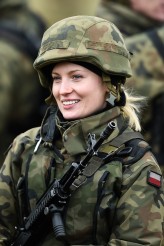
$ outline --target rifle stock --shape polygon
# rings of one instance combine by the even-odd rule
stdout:
[[[107,139],[112,132],[116,126],[114,121],[110,121],[104,131],[100,134],[100,138],[95,143],[81,162],[78,164],[75,162],[73,162],[68,170],[60,180],[54,180],[50,186],[45,192],[41,198],[37,202],[35,210],[31,212],[25,220],[23,227],[19,229],[14,241],[10,246],[32,246],[34,241],[34,236],[35,238],[38,225],[44,224],[43,221],[46,220],[46,215],[50,214],[52,218],[52,224],[55,234],[56,239],[62,239],[66,236],[61,214],[68,198],[70,197],[71,193],[69,189],[72,184],[75,180],[83,171],[92,157],[92,156],[96,154],[98,149],[101,145],[105,139]]]

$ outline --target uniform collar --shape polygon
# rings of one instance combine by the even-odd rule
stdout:
[[[61,123],[58,117],[57,116],[56,123],[56,124],[60,131],[62,135],[62,137],[63,143],[65,148],[69,154],[74,155],[85,153],[87,152],[88,144],[88,134],[90,133],[95,134],[96,138],[97,141],[101,133],[105,128],[110,121],[114,121],[116,124],[116,128],[104,143],[109,142],[115,138],[119,133],[123,126],[124,121],[119,107],[115,107],[113,108],[105,111],[96,115],[70,122],[69,121],[70,126],[65,130],[63,126],[63,121],[61,125]]]

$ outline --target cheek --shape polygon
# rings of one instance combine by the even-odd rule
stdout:
[[[94,98],[92,99],[96,102],[94,103],[99,105],[100,103],[100,105],[104,103],[106,99],[107,95],[107,91],[106,87],[102,86],[101,86],[97,88],[98,89],[94,91],[93,89],[92,93]]]
[[[57,88],[56,87],[52,85],[52,93],[55,98],[56,98],[58,93],[57,92]]]

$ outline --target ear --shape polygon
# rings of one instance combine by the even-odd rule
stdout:
[[[108,93],[110,92],[110,91],[108,87],[106,89],[107,94]]]
[[[106,82],[105,84],[105,88],[107,93],[111,92],[110,91],[109,87],[108,86]]]

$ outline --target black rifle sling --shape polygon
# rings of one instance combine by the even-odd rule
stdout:
[[[98,156],[94,155],[96,156],[93,156],[91,160],[88,165],[89,166],[86,166],[82,174],[77,177],[74,181],[70,187],[70,190],[73,192],[74,191],[82,185],[88,177],[90,177],[99,169],[103,162],[103,159]]]
[[[74,191],[82,185],[88,177],[91,177],[104,163],[103,158],[100,157],[95,155],[92,158],[88,165],[85,168],[82,175],[79,175],[78,177],[73,183],[70,188],[72,192],[73,191]],[[109,143],[110,147],[111,145],[115,147],[116,147],[116,151],[111,156],[110,160],[111,160],[118,155],[120,154],[118,153],[122,153],[122,157],[123,155],[124,146],[122,149],[121,146],[123,145],[127,142],[134,139],[139,139],[143,140],[143,137],[141,133],[137,132],[130,132],[128,133],[122,133],[122,134],[118,136]],[[128,155],[129,154],[126,150],[126,154]],[[108,153],[106,153],[106,156],[108,156]],[[120,151],[120,152],[117,151],[121,150]]]

